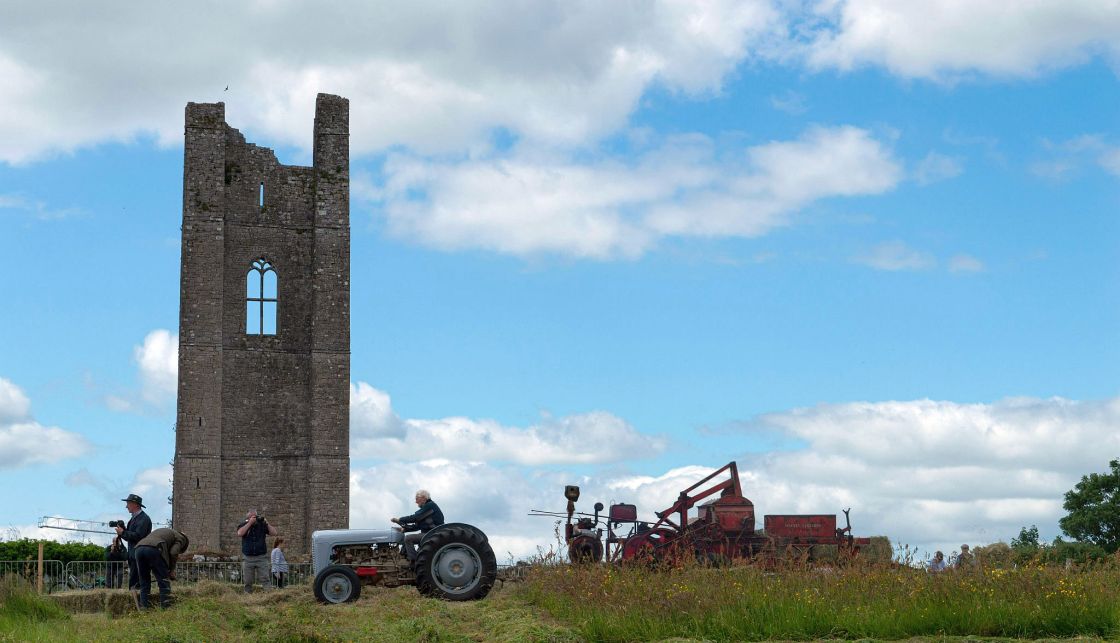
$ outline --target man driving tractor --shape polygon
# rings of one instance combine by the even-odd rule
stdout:
[[[408,516],[391,518],[392,522],[399,524],[405,532],[418,532],[406,534],[404,542],[404,550],[409,560],[416,560],[416,546],[422,539],[424,534],[436,527],[444,524],[444,516],[437,504],[432,500],[429,492],[422,489],[415,493],[415,502],[419,508],[415,513]]]

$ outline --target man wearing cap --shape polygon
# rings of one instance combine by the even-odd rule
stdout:
[[[975,566],[975,557],[970,551],[969,544],[962,544],[958,555],[954,564],[954,567],[958,569],[967,568]]]
[[[189,547],[189,540],[185,534],[170,528],[159,528],[137,543],[135,557],[138,570],[139,598],[139,607],[144,608],[150,607],[149,597],[151,592],[152,575],[153,571],[157,580],[161,608],[170,607],[171,581],[175,576],[175,568],[178,557]]]
[[[139,573],[136,565],[135,550],[139,542],[152,532],[152,522],[143,509],[142,498],[136,494],[129,494],[124,500],[131,517],[125,528],[115,527],[118,536],[129,544],[128,545],[129,590],[135,590],[139,588]]]

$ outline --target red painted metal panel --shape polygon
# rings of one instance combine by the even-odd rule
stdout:
[[[637,514],[636,505],[630,504],[613,504],[610,508],[609,516],[611,521],[637,521]]]
[[[721,498],[710,506],[716,522],[722,530],[729,532],[746,531],[753,534],[755,522],[754,508],[752,503],[747,499],[737,496],[727,496]]]
[[[355,572],[359,577],[368,576],[376,576],[378,572],[377,568],[373,567],[365,566],[360,566],[355,568]]]
[[[836,537],[836,517],[833,513],[828,515],[765,515],[764,520],[764,529],[768,535],[777,537],[823,539]]]

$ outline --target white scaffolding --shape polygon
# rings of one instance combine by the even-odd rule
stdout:
[[[97,521],[67,518],[54,516],[44,516],[39,519],[38,528],[45,528],[80,532],[93,533],[110,534],[115,535],[115,530],[109,529],[107,523],[103,521]]]

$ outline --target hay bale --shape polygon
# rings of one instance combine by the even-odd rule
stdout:
[[[893,559],[893,548],[888,537],[884,536],[873,536],[869,545],[861,548],[860,556],[869,562],[884,563],[890,563]]]
[[[59,606],[71,613],[99,613],[104,612],[113,617],[118,617],[136,611],[136,600],[131,591],[118,589],[97,589],[93,590],[79,590],[47,595],[49,599]]]
[[[124,590],[106,590],[104,609],[112,617],[120,617],[137,611],[136,600],[130,591]]]
[[[105,611],[106,596],[111,590],[96,589],[94,590],[80,590],[70,591],[48,595],[48,598],[67,611],[73,613],[97,613]]]

